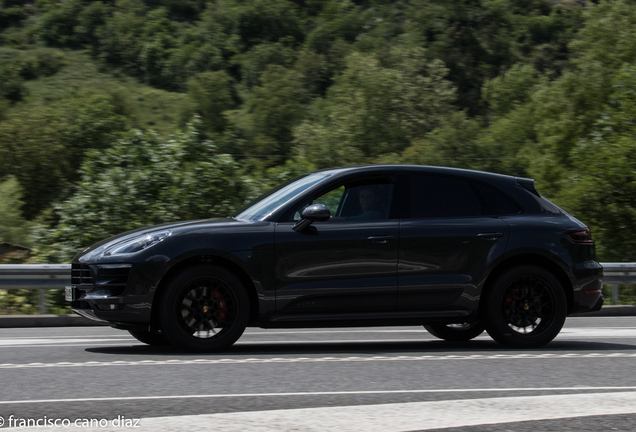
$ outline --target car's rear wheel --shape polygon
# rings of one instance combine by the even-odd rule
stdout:
[[[424,325],[424,328],[435,337],[451,342],[461,342],[473,339],[483,333],[485,326],[480,322],[465,322],[467,323],[455,324],[442,324]]]
[[[184,271],[170,282],[161,301],[160,319],[163,333],[172,344],[185,350],[195,352],[212,352],[226,349],[239,339],[246,327],[249,317],[249,298],[241,281],[232,273],[226,269],[218,266],[200,264]]]
[[[171,345],[164,335],[157,333],[152,333],[148,331],[137,331],[129,330],[129,333],[139,341],[145,344],[152,346],[167,346]]]
[[[541,267],[530,265],[511,268],[498,277],[487,297],[486,312],[487,310],[486,330],[493,339],[504,346],[519,348],[534,348],[543,346],[553,340],[558,334],[562,328],[567,314],[567,300],[562,286],[556,277],[549,271]]]

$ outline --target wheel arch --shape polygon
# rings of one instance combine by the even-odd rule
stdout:
[[[549,258],[542,255],[531,253],[524,253],[509,257],[497,264],[487,277],[483,287],[481,298],[479,305],[479,314],[482,318],[485,313],[486,300],[494,283],[501,274],[511,268],[522,265],[535,265],[544,268],[553,274],[560,282],[564,290],[567,301],[567,313],[570,314],[573,306],[573,286],[571,281],[564,269],[557,263]]]
[[[151,329],[160,329],[159,308],[158,306],[165,291],[167,286],[174,277],[190,267],[200,264],[205,264],[216,265],[225,268],[234,274],[242,283],[246,289],[250,303],[250,313],[249,324],[257,321],[259,314],[259,306],[257,290],[252,280],[246,270],[236,263],[226,258],[220,256],[204,254],[189,257],[174,265],[165,273],[158,284],[152,301],[151,314]]]

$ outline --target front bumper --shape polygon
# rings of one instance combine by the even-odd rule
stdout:
[[[72,263],[72,284],[68,289],[72,293],[71,310],[77,314],[99,322],[104,322],[114,325],[137,325],[142,324],[147,326],[150,322],[151,316],[152,296],[154,292],[152,279],[140,277],[148,272],[143,271],[143,266],[128,263],[106,264],[94,264]]]

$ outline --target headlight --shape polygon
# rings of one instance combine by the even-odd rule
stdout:
[[[171,230],[141,235],[117,244],[113,246],[104,252],[104,256],[107,256],[121,254],[132,254],[146,249],[159,243],[171,235]]]

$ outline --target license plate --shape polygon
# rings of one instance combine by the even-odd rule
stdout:
[[[66,286],[65,289],[65,300],[68,301],[74,301],[75,299],[75,291],[74,287],[70,286]]]

